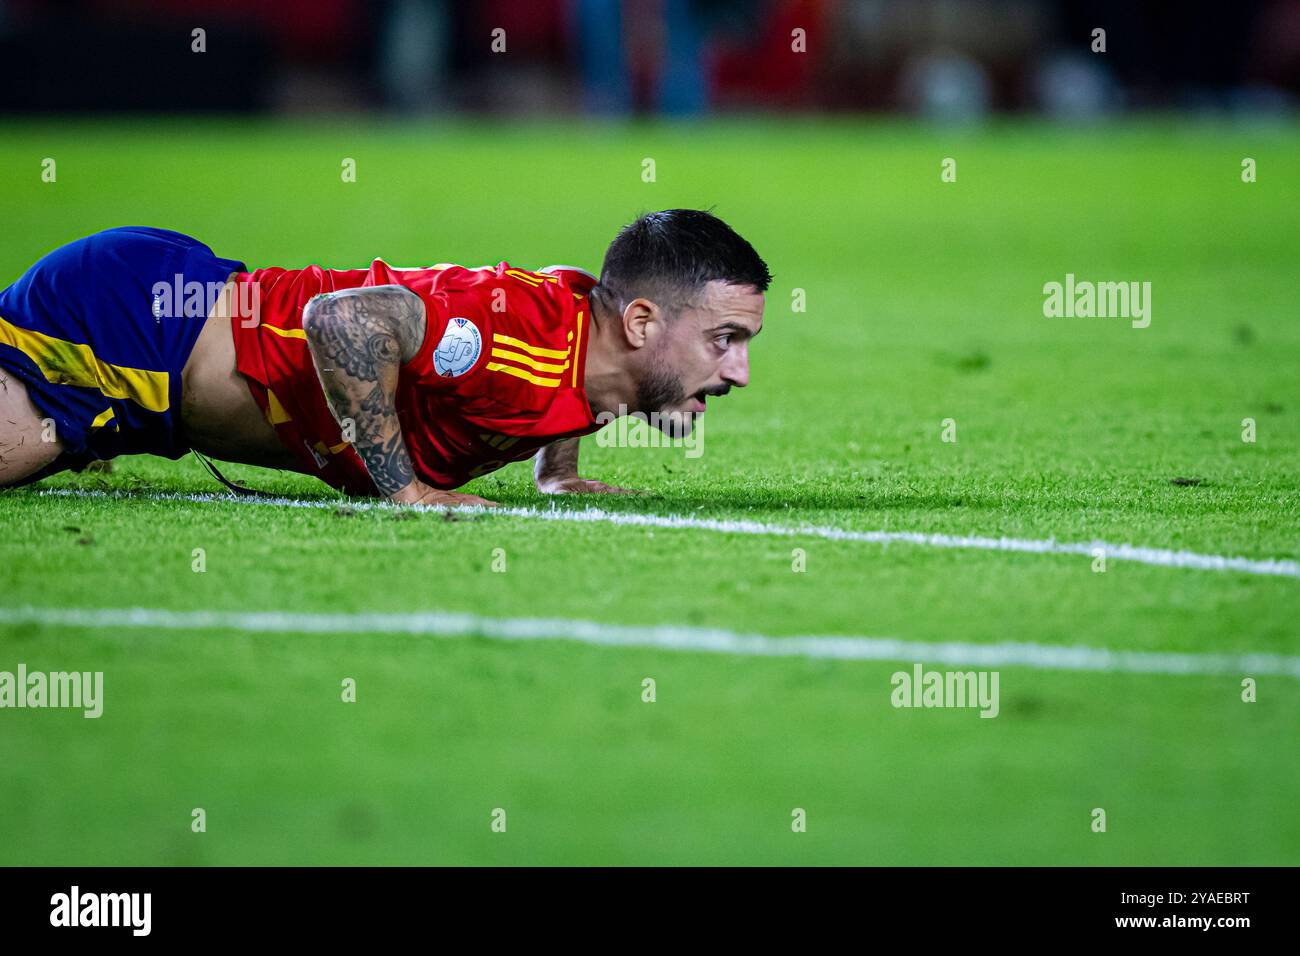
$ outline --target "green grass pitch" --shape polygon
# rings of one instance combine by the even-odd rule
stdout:
[[[598,265],[606,241],[640,210],[713,205],[766,256],[776,276],[747,389],[709,405],[703,453],[583,445],[583,473],[653,494],[560,506],[842,528],[1115,542],[1261,559],[1300,559],[1300,344],[1295,281],[1300,248],[1300,136],[1296,130],[1148,122],[1074,131],[1011,122],[959,133],[891,123],[721,122],[702,126],[177,124],[162,122],[9,124],[0,145],[0,284],[57,244],[108,226],[149,223],[188,232],[249,265],[486,263]],[[1242,678],[1002,668],[1000,714],[892,708],[890,676],[914,660],[853,662],[419,635],[105,629],[0,623],[0,668],[104,671],[104,716],[52,710],[0,710],[0,863],[11,864],[822,864],[1295,864],[1300,861],[1300,679],[1258,674],[1257,702],[1242,702]],[[773,636],[822,634],[1200,653],[1300,654],[1300,580],[1114,561],[1098,574],[1089,555],[1030,554],[568,522],[157,500],[151,493],[220,491],[192,460],[119,459],[111,475],[62,476],[44,487],[132,492],[138,499],[0,492],[0,606],[332,613],[429,611],[716,628]],[[1042,286],[1072,273],[1081,280],[1152,282],[1150,328],[1119,319],[1044,318]],[[542,505],[523,463],[476,481],[468,490],[515,506]],[[232,466],[230,476],[262,489],[319,500],[333,495],[312,480]],[[1258,162],[1258,182],[1241,182],[1244,157]],[[940,181],[943,158],[956,159],[957,182]],[[340,701],[343,678],[356,680],[357,702]],[[205,809],[207,832],[191,832],[192,809]],[[343,159],[356,160],[357,182],[341,181]],[[1106,810],[1106,833],[1092,832],[1093,808]],[[793,809],[806,810],[807,832],[792,832]],[[806,551],[806,572],[792,572],[792,549]],[[644,678],[656,680],[656,702],[641,701]],[[44,159],[56,160],[57,182],[42,182]],[[192,571],[193,548],[205,549],[206,572]],[[943,420],[955,421],[957,442],[941,441]]]

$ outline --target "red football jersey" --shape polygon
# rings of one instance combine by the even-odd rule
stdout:
[[[329,410],[302,328],[303,307],[317,293],[364,286],[401,285],[417,293],[426,304],[426,337],[416,356],[401,368],[395,402],[402,431],[418,479],[438,489],[452,489],[514,461],[526,459],[553,441],[598,430],[582,385],[591,309],[587,297],[595,278],[580,270],[558,267],[541,273],[512,268],[505,262],[475,270],[453,265],[401,270],[376,259],[368,270],[330,270],[315,266],[300,270],[269,268],[239,275],[237,281],[256,285],[257,299],[240,289],[236,302],[259,302],[258,315],[237,315],[232,319],[238,371],[248,378],[253,395],[282,440],[309,472],[349,494],[377,495],[365,466]]]

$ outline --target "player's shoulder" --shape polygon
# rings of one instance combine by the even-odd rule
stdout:
[[[431,300],[447,319],[457,316],[470,318],[481,328],[487,345],[512,346],[520,351],[538,358],[556,358],[573,353],[578,324],[587,309],[590,274],[568,267],[566,272],[536,271],[513,266],[506,260],[494,266],[472,269],[456,266],[447,266],[432,288]]]
[[[503,261],[491,266],[473,268],[441,263],[435,277],[422,291],[430,312],[429,332],[422,352],[437,380],[456,388],[463,398],[497,410],[531,414],[546,410],[560,393],[579,388],[581,351],[590,313],[587,298],[595,277],[576,267],[552,267],[551,271],[520,268]],[[397,269],[393,276],[409,286],[416,277]],[[433,273],[431,268],[419,281],[428,282]]]
[[[519,268],[503,261],[496,272],[486,312],[485,346],[488,353],[484,371],[485,385],[490,383],[492,392],[523,409],[539,410],[548,406],[558,392],[574,387],[577,358],[577,298],[565,279],[558,275]]]
[[[561,267],[566,271],[531,270],[515,267],[503,262],[498,269],[494,291],[494,311],[502,324],[519,326],[548,337],[556,333],[567,335],[573,330],[576,313],[585,309],[590,287],[586,278],[591,274],[568,267]]]
[[[585,296],[589,294],[592,287],[596,285],[598,281],[597,276],[579,266],[556,264],[547,266],[537,270],[539,274],[555,275],[561,279],[573,293]]]

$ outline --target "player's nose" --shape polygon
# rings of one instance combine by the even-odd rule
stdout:
[[[749,381],[749,366],[747,349],[742,348],[734,350],[734,354],[728,356],[720,372],[722,378],[729,385],[735,387],[745,387]]]

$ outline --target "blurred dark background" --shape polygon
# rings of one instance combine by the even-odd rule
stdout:
[[[1062,119],[1085,119],[1130,109],[1180,109],[1260,115],[1292,114],[1300,91],[1300,0],[1242,0],[1213,4],[1126,0],[562,0],[130,0],[0,0],[0,111],[11,113],[144,111],[435,113],[445,111],[520,114],[694,115],[738,111],[904,111],[952,121],[977,119],[992,112],[1038,111]],[[1094,52],[1096,28],[1104,29],[1105,52]]]

